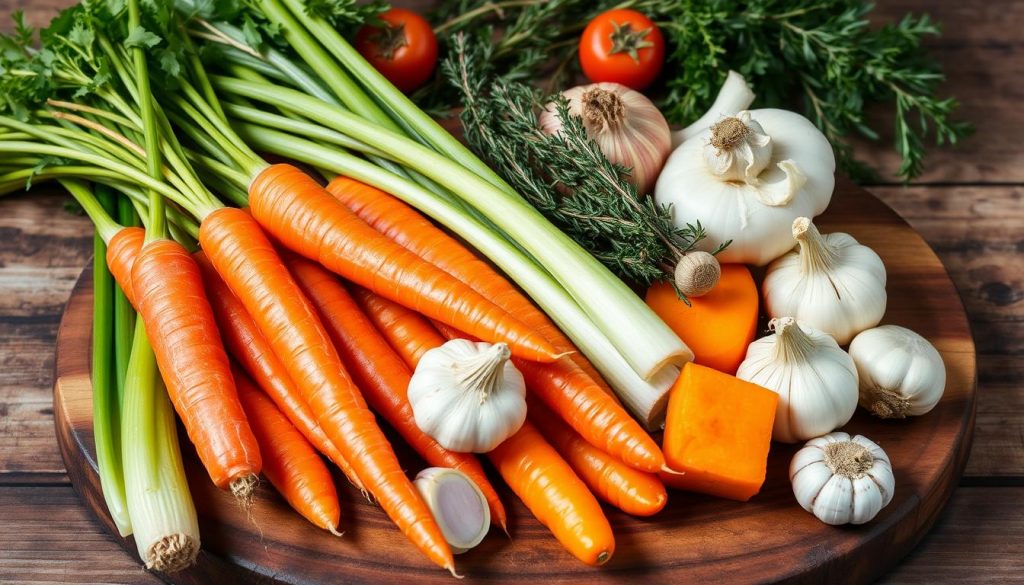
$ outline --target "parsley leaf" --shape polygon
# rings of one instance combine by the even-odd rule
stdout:
[[[160,37],[141,26],[136,26],[128,35],[124,42],[124,47],[130,49],[139,47],[146,48],[151,48],[160,43],[162,39]]]

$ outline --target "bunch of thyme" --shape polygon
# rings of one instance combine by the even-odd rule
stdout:
[[[873,5],[862,0],[571,0],[461,0],[443,3],[434,16],[443,43],[449,45],[460,30],[495,43],[487,58],[496,73],[508,79],[534,80],[552,76],[557,84],[576,68],[577,37],[589,19],[610,8],[632,8],[654,18],[667,40],[666,62],[662,82],[649,92],[671,123],[686,124],[696,119],[709,106],[730,68],[743,74],[759,96],[755,106],[799,108],[830,138],[844,171],[861,180],[873,177],[873,171],[855,159],[849,136],[857,134],[876,140],[880,136],[867,119],[868,108],[874,103],[893,103],[893,144],[902,161],[897,174],[906,181],[922,173],[927,142],[954,144],[969,132],[969,125],[951,119],[958,102],[935,96],[943,77],[939,64],[929,58],[921,44],[925,37],[939,34],[939,27],[926,16],[907,15],[897,22],[878,27],[868,24]],[[458,96],[433,91],[434,111],[453,105]]]
[[[645,287],[657,281],[669,280],[676,261],[705,236],[699,222],[681,229],[674,227],[670,208],[655,204],[652,197],[641,195],[627,179],[627,169],[609,162],[588,134],[580,118],[569,114],[567,101],[560,94],[554,98],[559,117],[564,121],[561,133],[549,136],[538,128],[537,115],[543,101],[535,88],[523,82],[496,78],[485,68],[491,46],[459,34],[452,37],[452,51],[442,66],[445,76],[462,94],[464,108],[461,115],[467,141],[505,180],[560,229],[565,232],[622,279]]]

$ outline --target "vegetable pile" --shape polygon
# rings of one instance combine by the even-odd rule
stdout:
[[[940,355],[909,329],[878,325],[885,311],[885,271],[879,256],[844,234],[819,234],[809,219],[825,210],[833,192],[835,163],[829,142],[807,118],[779,109],[746,110],[754,96],[741,77],[731,73],[714,110],[675,135],[642,89],[658,75],[631,70],[645,52],[660,50],[653,22],[613,13],[587,27],[581,40],[616,54],[592,67],[615,73],[591,86],[567,90],[540,111],[528,85],[495,82],[486,48],[458,35],[443,71],[470,100],[463,114],[469,143],[487,153],[491,168],[405,96],[429,77],[437,47],[419,15],[353,3],[258,0],[253,3],[111,0],[77,4],[36,35],[16,15],[17,33],[0,39],[0,193],[10,193],[48,180],[61,183],[95,224],[93,373],[95,438],[104,500],[121,535],[133,534],[147,568],[171,573],[189,567],[200,550],[200,535],[176,434],[176,414],[210,479],[259,518],[253,492],[261,475],[309,522],[339,537],[346,523],[327,461],[374,500],[425,558],[456,575],[454,558],[508,523],[498,477],[570,553],[588,565],[605,565],[615,553],[615,537],[601,502],[636,516],[655,516],[668,502],[666,486],[746,501],[762,489],[771,442],[812,440],[791,469],[797,501],[828,523],[867,522],[892,498],[891,462],[874,443],[836,433],[860,405],[883,417],[922,415],[937,404],[945,382]],[[847,514],[814,504],[816,494],[845,481],[858,486],[873,477],[879,488]],[[403,470],[377,416],[430,466],[411,477]],[[754,341],[761,297],[775,333]],[[770,265],[761,293],[745,264]],[[662,446],[649,431],[665,427]]]

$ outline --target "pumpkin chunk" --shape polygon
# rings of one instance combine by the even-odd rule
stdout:
[[[778,398],[775,392],[701,365],[687,363],[669,395],[663,446],[667,466],[678,473],[663,472],[661,476],[667,485],[674,488],[704,493],[734,500],[746,501],[760,490],[764,480]]]
[[[657,283],[647,291],[646,302],[655,312],[694,352],[695,362],[729,374],[734,374],[745,356],[748,345],[753,341],[757,328],[759,297],[756,285],[748,268],[741,264],[722,264],[720,278],[716,286],[705,296],[690,298],[691,306],[686,306],[669,283]]]

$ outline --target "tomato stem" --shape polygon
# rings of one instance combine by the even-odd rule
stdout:
[[[375,28],[370,39],[375,46],[379,57],[389,61],[393,60],[396,52],[400,49],[408,44],[404,23],[393,24],[389,23],[385,23],[383,27]]]
[[[638,50],[655,46],[653,42],[646,40],[646,38],[652,31],[652,26],[638,31],[637,32],[629,22],[621,24],[613,20],[612,24],[615,30],[609,35],[612,42],[611,54],[627,53],[635,62],[639,63]]]

